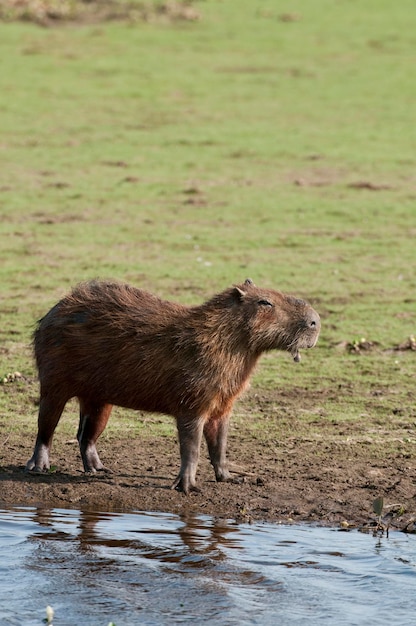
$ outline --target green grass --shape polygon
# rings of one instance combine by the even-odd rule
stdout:
[[[185,303],[194,303],[250,275],[256,283],[308,297],[322,314],[322,334],[318,347],[297,368],[285,356],[266,357],[253,380],[254,389],[277,396],[279,388],[316,391],[324,420],[393,420],[393,410],[400,409],[402,421],[414,422],[414,353],[389,351],[416,331],[415,271],[416,201],[414,99],[414,2],[299,0],[292,15],[283,4],[268,0],[242,0],[237,4],[212,0],[194,4],[202,19],[190,22],[159,21],[106,23],[43,28],[27,23],[0,23],[0,120],[2,131],[0,143],[0,376],[17,369],[27,376],[36,375],[28,346],[34,322],[77,281],[95,276],[122,279]],[[1,389],[0,415],[7,423],[35,412],[30,395],[19,394],[19,404]],[[336,346],[364,337],[379,344],[371,353],[352,355]]]

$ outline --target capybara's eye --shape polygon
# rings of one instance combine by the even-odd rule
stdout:
[[[273,305],[270,301],[263,299],[258,301],[258,304],[262,306],[273,307]]]

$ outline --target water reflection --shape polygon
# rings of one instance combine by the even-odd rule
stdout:
[[[172,517],[161,514],[127,514],[121,515],[82,511],[78,512],[59,510],[35,509],[32,518],[36,526],[36,531],[30,539],[41,540],[66,541],[71,540],[81,552],[96,552],[99,547],[113,551],[120,551],[123,555],[139,551],[144,558],[160,560],[165,563],[188,563],[191,567],[222,560],[227,557],[224,549],[238,548],[239,543],[237,537],[239,530],[235,523],[222,520],[214,520],[190,514],[176,518],[175,524]]]
[[[55,626],[82,624],[106,626],[110,620],[121,625],[195,623],[230,625],[243,624],[286,624],[308,620],[308,624],[385,624],[386,610],[403,626],[414,624],[416,569],[416,538],[395,533],[388,540],[355,533],[341,533],[330,529],[266,524],[238,525],[232,521],[190,514],[180,517],[158,513],[114,514],[58,509],[29,509],[0,510],[0,618],[2,624],[41,625],[47,603],[55,608]],[[15,606],[10,606],[10,598],[18,598]]]

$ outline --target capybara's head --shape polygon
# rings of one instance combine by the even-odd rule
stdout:
[[[278,291],[259,288],[248,278],[243,284],[235,287],[234,296],[239,306],[243,307],[246,327],[251,349],[257,352],[261,352],[275,349],[289,351],[296,362],[300,361],[300,349],[310,348],[314,347],[318,339],[321,324],[319,314],[305,301]]]

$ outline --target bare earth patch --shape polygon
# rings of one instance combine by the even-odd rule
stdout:
[[[400,433],[389,432],[381,446],[377,446],[372,438],[364,435],[356,424],[335,425],[319,417],[319,431],[303,434],[288,432],[278,441],[262,433],[261,438],[238,421],[231,430],[229,445],[229,458],[235,469],[236,483],[217,483],[204,447],[197,477],[201,492],[185,496],[169,488],[179,469],[179,453],[176,437],[132,438],[111,433],[99,440],[99,451],[104,464],[114,472],[89,477],[83,474],[77,443],[58,431],[55,437],[51,460],[57,470],[47,474],[32,474],[24,472],[24,464],[31,455],[36,427],[33,423],[33,433],[1,432],[2,444],[0,462],[0,506],[21,505],[80,508],[125,512],[134,510],[163,511],[179,514],[191,512],[242,521],[265,520],[276,522],[304,521],[335,525],[354,526],[368,523],[374,516],[372,508],[374,498],[384,497],[385,513],[394,512],[393,527],[405,528],[416,515],[415,464]],[[250,392],[240,405],[247,411],[255,395]]]
[[[69,24],[88,24],[109,21],[125,20],[132,21],[146,21],[159,20],[172,22],[181,21],[197,21],[200,17],[199,13],[192,5],[194,0],[171,0],[154,2],[135,0],[3,0],[0,4],[0,20],[9,21],[28,21],[47,27]]]

